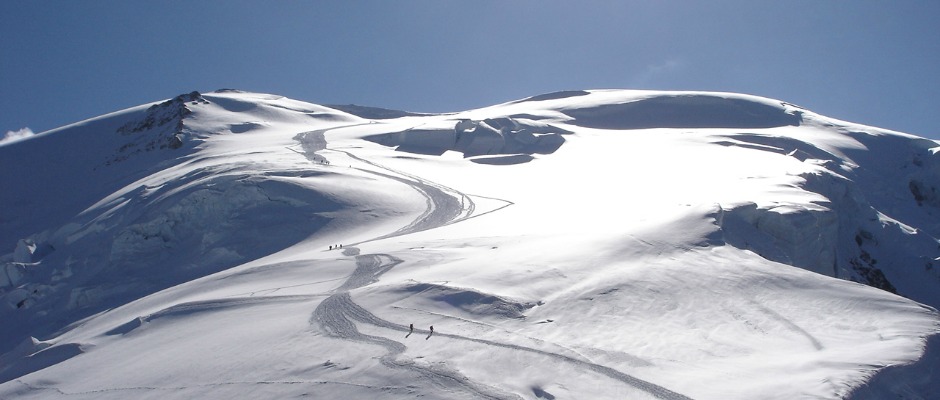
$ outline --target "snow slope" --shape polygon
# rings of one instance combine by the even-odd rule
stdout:
[[[351,106],[324,107],[271,95],[226,90],[203,94],[195,93],[102,116],[1,147],[0,260],[0,398],[417,398],[628,398],[693,399],[935,397],[937,392],[940,285],[940,144],[931,140],[835,120],[777,100],[727,93],[602,90],[559,92],[453,114],[427,115]]]

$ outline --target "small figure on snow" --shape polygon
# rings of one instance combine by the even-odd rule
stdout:
[[[414,329],[413,323],[409,325],[409,333],[412,333]]]
[[[332,250],[333,248],[333,247],[331,244],[329,247],[329,250]]]

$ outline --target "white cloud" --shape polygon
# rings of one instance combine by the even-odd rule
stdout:
[[[35,135],[35,134],[28,126],[23,128],[15,131],[7,131],[4,136],[0,140],[0,145],[3,145],[15,142]]]

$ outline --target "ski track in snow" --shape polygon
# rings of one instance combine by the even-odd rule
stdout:
[[[417,176],[398,171],[377,163],[366,160],[349,152],[341,150],[333,150],[344,154],[356,160],[387,171],[391,174],[360,168],[359,170],[389,179],[398,181],[410,186],[426,198],[427,210],[410,224],[394,232],[369,240],[372,241],[414,233],[462,221],[472,215],[475,209],[475,204],[470,197],[463,193],[443,185],[423,179]]]
[[[373,241],[419,232],[454,223],[470,218],[475,210],[475,204],[469,196],[461,192],[446,186],[364,159],[348,151],[328,148],[325,136],[327,131],[369,124],[361,123],[301,133],[295,137],[301,144],[307,157],[312,161],[320,163],[330,163],[321,155],[317,153],[322,150],[328,150],[344,154],[357,161],[388,172],[386,173],[364,168],[355,168],[360,171],[403,183],[411,187],[426,199],[427,209],[411,223],[391,233],[368,240]],[[502,208],[513,203],[503,200],[506,204]],[[350,245],[357,245],[365,242],[357,242]]]
[[[471,197],[467,194],[446,186],[360,157],[348,151],[329,148],[325,135],[327,131],[365,125],[370,123],[361,123],[301,133],[294,138],[300,142],[305,154],[310,161],[329,164],[328,160],[317,152],[327,150],[341,153],[357,161],[388,172],[386,173],[364,168],[355,168],[360,171],[403,183],[411,187],[426,199],[426,210],[411,223],[391,233],[365,241],[349,244],[354,245],[423,231],[459,222],[498,211],[515,203],[508,200],[478,195],[473,196],[504,202],[503,206],[480,213],[475,213],[476,206]]]
[[[379,359],[383,365],[395,369],[404,369],[418,373],[434,383],[445,387],[454,385],[479,397],[499,399],[510,398],[482,385],[473,383],[457,372],[442,368],[422,367],[408,361],[396,360],[406,349],[405,344],[383,337],[363,334],[359,332],[353,320],[382,328],[403,332],[410,332],[408,327],[379,318],[353,301],[348,291],[375,282],[380,275],[390,270],[403,261],[389,255],[374,255],[357,256],[357,268],[347,281],[337,289],[339,293],[332,295],[319,304],[312,316],[311,323],[317,323],[330,335],[341,339],[378,345],[385,348],[388,353]],[[670,400],[684,400],[688,397],[606,366],[560,354],[534,348],[453,334],[435,333],[426,330],[416,329],[417,333],[466,341],[545,356],[572,365],[583,368],[621,382],[631,387],[642,390],[658,398]]]
[[[448,387],[467,392],[475,397],[493,399],[518,398],[471,381],[458,372],[441,367],[422,367],[409,362],[395,360],[406,348],[403,344],[383,337],[361,334],[347,315],[356,319],[379,320],[353,302],[348,291],[376,282],[380,276],[403,261],[387,254],[356,255],[356,268],[344,283],[335,290],[339,292],[332,294],[321,302],[315,310],[311,322],[318,323],[329,335],[346,340],[375,344],[384,347],[388,352],[379,361],[388,368],[405,370],[416,373],[437,387]],[[361,168],[356,169],[367,173],[401,182],[413,188],[426,199],[426,210],[409,224],[391,233],[368,240],[373,241],[427,230],[457,222],[473,214],[475,206],[472,200],[461,192],[381,165],[361,158],[349,152],[334,149],[358,161],[389,172],[385,173]],[[301,133],[297,137],[312,162],[329,162],[321,156],[316,157],[309,155],[326,148],[325,134],[329,129]],[[350,244],[354,246],[364,242]],[[346,250],[356,249],[351,247]]]
[[[416,373],[439,387],[448,387],[460,390],[481,398],[498,399],[519,397],[472,381],[458,372],[442,367],[424,367],[397,358],[406,350],[405,344],[383,337],[360,333],[353,320],[379,327],[402,332],[410,332],[409,328],[380,318],[355,303],[348,292],[373,283],[383,274],[404,261],[388,254],[356,255],[356,268],[347,280],[317,306],[311,318],[311,323],[316,323],[331,336],[350,341],[374,344],[385,348],[387,353],[380,358],[380,363],[389,368],[405,370]],[[409,185],[426,199],[427,209],[411,223],[391,233],[352,245],[428,230],[458,222],[474,217],[475,206],[471,198],[462,192],[362,158],[347,151],[327,148],[325,133],[332,128],[299,134],[297,138],[312,161],[321,162],[325,161],[309,155],[321,150],[330,150],[342,153],[355,160],[388,172],[357,168],[362,171]],[[689,398],[683,395],[608,367],[557,353],[533,348],[452,334],[437,333],[433,335],[451,339],[467,341],[495,347],[541,355],[600,374],[646,392],[658,398],[670,400],[684,400]],[[432,336],[432,332],[418,329],[417,332]],[[506,204],[492,212],[514,204],[502,199]]]
[[[769,317],[782,325],[787,329],[797,334],[805,337],[810,343],[816,351],[820,351],[824,349],[824,347],[820,341],[814,336],[801,327],[799,326],[789,319],[781,315],[775,311],[755,301],[749,301],[753,306],[764,313]]]
[[[303,156],[312,163],[321,165],[318,170],[329,170],[337,175],[355,175],[356,178],[375,178],[383,183],[390,183],[408,194],[408,188],[415,191],[419,197],[407,196],[407,200],[416,206],[403,216],[402,223],[388,226],[383,230],[372,235],[357,237],[358,242],[347,244],[342,251],[342,257],[353,257],[351,260],[356,263],[350,274],[331,275],[338,268],[331,264],[330,278],[314,282],[296,283],[282,278],[265,284],[249,282],[254,277],[246,276],[248,283],[240,280],[235,285],[220,285],[223,288],[242,292],[228,296],[216,296],[212,291],[200,293],[198,301],[173,300],[167,297],[171,303],[163,302],[162,306],[167,308],[134,319],[103,333],[108,336],[123,335],[141,326],[142,322],[164,319],[163,323],[173,329],[174,319],[200,318],[202,313],[209,314],[229,309],[239,310],[258,304],[299,303],[310,314],[305,324],[300,321],[305,334],[322,335],[334,343],[354,344],[357,352],[364,346],[367,352],[359,361],[368,365],[366,374],[382,375],[383,370],[393,379],[380,379],[378,382],[349,382],[348,380],[361,381],[363,378],[357,375],[349,375],[338,379],[316,379],[336,376],[283,376],[260,377],[257,380],[225,374],[221,380],[199,381],[198,376],[184,377],[181,381],[153,380],[154,374],[146,373],[142,375],[152,382],[135,383],[111,381],[109,387],[96,387],[95,383],[82,382],[76,379],[68,379],[59,384],[71,389],[62,389],[57,384],[63,376],[57,375],[56,369],[30,379],[27,374],[10,381],[11,390],[5,392],[13,396],[42,397],[98,398],[100,397],[124,397],[170,395],[171,397],[190,397],[191,392],[205,391],[206,388],[228,388],[229,391],[252,390],[266,386],[286,385],[306,392],[302,396],[320,397],[315,392],[340,387],[346,393],[366,390],[404,398],[424,395],[448,398],[517,399],[534,395],[536,397],[554,399],[555,396],[543,390],[543,384],[530,386],[531,392],[512,393],[520,389],[525,382],[514,382],[516,386],[510,387],[498,384],[500,369],[485,372],[471,368],[482,368],[482,365],[473,364],[474,361],[465,361],[470,363],[468,369],[462,371],[463,361],[447,361],[446,359],[431,362],[413,353],[443,349],[473,351],[483,349],[491,352],[487,354],[503,360],[509,364],[506,368],[523,368],[527,363],[543,366],[533,372],[534,375],[559,376],[566,384],[568,381],[580,381],[579,386],[599,381],[612,387],[629,389],[630,392],[646,392],[649,396],[667,400],[688,399],[688,397],[651,382],[594,362],[592,353],[586,353],[590,358],[558,343],[527,336],[523,333],[512,332],[491,320],[484,320],[493,324],[465,319],[457,315],[447,315],[448,310],[422,310],[417,308],[407,308],[406,314],[425,313],[458,321],[458,325],[464,325],[463,322],[487,326],[485,335],[474,333],[476,330],[455,330],[457,333],[434,332],[422,329],[410,329],[407,324],[399,324],[372,313],[387,310],[388,305],[371,307],[372,311],[356,303],[354,296],[362,292],[354,292],[379,282],[383,275],[405,262],[394,255],[405,257],[400,251],[405,249],[393,249],[398,243],[386,243],[384,246],[389,248],[371,250],[369,253],[360,254],[359,245],[421,232],[439,233],[434,229],[490,214],[515,204],[508,200],[465,193],[426,178],[428,175],[420,176],[425,158],[408,157],[417,161],[400,164],[380,154],[376,147],[363,148],[350,144],[348,147],[326,139],[333,138],[338,130],[374,124],[378,127],[389,126],[376,120],[353,119],[344,116],[331,116],[330,112],[326,112],[326,120],[318,116],[325,113],[313,111],[304,106],[287,106],[291,103],[271,102],[282,98],[268,95],[263,98],[266,103],[234,97],[226,100],[224,95],[217,102],[227,112],[247,112],[253,118],[256,116],[253,110],[271,111],[264,110],[268,106],[311,116],[322,123],[334,125],[325,129],[307,130],[313,126],[297,129],[299,125],[293,119],[283,121],[285,124],[292,122],[282,130],[278,119],[229,123],[228,117],[207,112],[206,126],[220,125],[222,130],[228,129],[231,133],[239,134],[262,128],[293,134],[295,143],[290,143],[284,148],[292,152]],[[506,104],[506,119],[513,123],[513,119],[530,119],[540,127],[543,119],[565,121],[561,125],[588,129],[584,135],[578,130],[578,137],[595,135],[591,130],[666,129],[672,135],[695,133],[700,129],[721,129],[738,133],[705,133],[703,142],[750,151],[763,151],[787,157],[788,163],[780,161],[780,168],[787,168],[787,183],[790,177],[805,177],[822,172],[825,179],[819,180],[805,179],[805,185],[787,184],[789,186],[816,195],[817,193],[825,198],[834,198],[832,204],[839,205],[832,194],[844,195],[847,198],[856,194],[854,187],[843,185],[842,181],[870,178],[881,172],[882,164],[888,165],[893,158],[886,158],[884,163],[874,163],[865,159],[877,156],[873,153],[869,156],[868,151],[875,148],[874,144],[881,144],[867,138],[886,134],[874,128],[858,127],[849,123],[833,122],[831,124],[824,118],[818,118],[806,110],[791,112],[791,107],[800,108],[784,102],[785,111],[776,105],[772,109],[767,105],[751,106],[752,101],[744,101],[732,95],[705,95],[689,94],[668,95],[656,95],[644,100],[642,97],[648,95],[638,94],[630,96],[639,97],[641,100],[631,100],[628,103],[608,103],[611,99],[620,99],[616,96],[605,97],[607,92],[597,91],[596,93],[586,91],[551,92]],[[799,367],[797,362],[818,362],[818,365],[838,371],[811,383],[815,385],[805,389],[795,386],[791,389],[797,396],[812,397],[848,396],[855,397],[879,396],[860,391],[857,387],[846,393],[849,384],[855,384],[850,380],[849,383],[830,381],[831,375],[845,370],[856,374],[851,376],[856,378],[860,373],[871,371],[875,376],[863,376],[864,385],[874,385],[873,393],[881,393],[878,390],[890,391],[894,397],[904,394],[916,397],[924,392],[926,397],[932,398],[930,390],[914,393],[918,389],[907,381],[891,382],[893,380],[913,372],[912,378],[904,378],[914,383],[913,379],[920,379],[919,373],[930,381],[934,370],[927,363],[931,362],[929,350],[922,350],[921,359],[909,364],[894,365],[882,370],[884,363],[863,364],[862,361],[851,361],[856,359],[838,354],[843,351],[841,344],[852,343],[847,338],[844,343],[817,324],[807,324],[801,327],[801,309],[781,305],[768,299],[762,302],[763,297],[746,298],[737,294],[723,309],[738,322],[744,324],[744,327],[772,337],[786,337],[787,340],[799,346],[812,346],[821,358],[829,355],[819,353],[826,350],[835,355],[836,359],[818,361],[808,350],[800,349],[801,357],[803,352],[810,355],[804,360],[796,357],[793,361],[783,360]],[[890,178],[917,179],[932,177],[937,164],[933,160],[936,154],[936,143],[919,139],[915,146],[918,149],[911,160],[911,154],[904,155],[906,164],[900,167],[905,172],[885,172],[884,180]],[[773,376],[763,382],[751,378],[746,363],[743,366],[735,366],[737,371],[717,371],[722,374],[709,374],[700,376],[718,378],[717,381],[710,379],[712,385],[718,385],[718,388],[708,387],[706,393],[721,393],[723,389],[732,392],[740,381],[745,381],[746,392],[764,384],[768,389],[755,393],[774,396],[770,391],[780,387],[779,382],[771,381]],[[923,235],[912,227],[909,229],[899,221],[888,218],[879,211],[882,205],[872,200],[871,209],[879,215],[869,224],[858,224],[858,234],[864,236],[866,248],[856,234],[857,249],[864,256],[878,256],[873,249],[871,254],[866,253],[878,244],[878,240],[887,237],[864,229],[891,221],[891,229],[897,228],[898,232]],[[36,358],[41,368],[33,370],[28,362],[25,369],[35,372],[82,354],[87,343],[83,342],[45,342],[40,345],[34,342],[34,348],[40,350],[52,346],[51,349],[59,351]],[[629,234],[628,237],[650,248],[648,255],[665,258],[671,248],[690,251],[695,244],[681,240],[676,243],[666,240],[646,239]],[[878,339],[884,342],[873,347],[893,348],[888,341],[896,338],[882,335],[881,327],[868,323],[865,326],[859,326],[857,332],[864,332],[865,337],[857,340],[861,344],[871,344],[864,341],[871,335],[868,332],[878,333]],[[920,189],[922,182],[910,180],[910,190],[919,207],[936,207],[935,199],[925,197],[925,192]],[[637,106],[654,105],[652,117],[647,116],[647,122],[635,123],[629,116],[624,119],[624,109],[636,114]],[[676,109],[693,116],[685,119],[681,126],[663,125],[663,121],[673,117]],[[791,133],[788,131],[779,137],[772,131],[763,132],[763,129],[777,129],[790,126],[799,127],[805,123],[808,131],[793,131],[793,139],[787,136]],[[901,193],[892,197],[893,192],[880,194],[874,198],[883,203],[895,198],[910,202],[902,182]],[[238,173],[241,167],[219,163],[216,167],[207,169],[207,173]],[[405,339],[415,332],[435,341],[419,340],[419,343],[428,347],[417,347],[402,338],[399,333],[407,333]],[[470,158],[469,161],[484,163],[487,159],[496,161],[493,164],[512,163],[512,156]],[[466,116],[493,114],[490,120],[495,121],[498,129],[503,118],[498,113],[489,111],[466,112]],[[745,179],[774,179],[775,167],[769,167],[767,172],[757,172]],[[777,203],[776,198],[752,199],[750,196],[747,198],[755,207],[764,207],[760,201],[774,200],[771,203],[785,210],[788,203]],[[144,200],[153,193],[159,193],[163,185],[143,185]],[[212,160],[229,156],[229,152],[205,153],[199,160]],[[737,122],[738,112],[750,113],[756,107],[760,116]],[[564,102],[552,103],[569,97],[592,96],[583,102],[575,102],[565,105]],[[279,263],[254,267],[227,277],[253,273],[255,268],[278,268]],[[328,166],[334,154],[337,160],[349,161],[349,168]],[[193,132],[199,140],[205,139],[202,128],[195,128],[204,121],[194,120]],[[279,164],[256,171],[263,176],[275,174]],[[525,102],[546,102],[546,107],[515,107]],[[610,360],[632,355],[626,353],[606,353],[610,358],[600,358],[600,360]],[[874,184],[859,190],[858,193],[868,193],[872,189],[882,190],[885,188]],[[300,260],[292,263],[299,263],[302,274],[313,260]],[[440,180],[452,185],[461,186],[456,176]],[[444,121],[433,122],[426,132],[431,135]],[[769,233],[774,240],[785,238],[787,235],[780,236],[758,227],[760,234]],[[30,249],[27,258],[30,259],[35,255],[40,261],[44,256],[42,252],[34,253],[35,249]],[[493,382],[484,378],[471,379],[471,375],[477,374],[497,377]],[[836,326],[840,331],[835,334],[855,333],[856,331],[842,326]],[[309,374],[316,366],[287,372]],[[124,198],[124,203],[103,203],[105,206],[123,207],[129,197]],[[830,171],[840,185],[834,186],[828,182]],[[284,290],[316,285],[316,290]],[[803,201],[817,203],[816,200],[807,200],[801,196],[800,199],[791,201],[799,205]],[[797,173],[794,159],[806,164]],[[719,104],[717,121],[712,114],[716,114],[709,108]],[[623,367],[626,371],[635,371],[642,374],[634,365]],[[897,148],[904,151],[911,151],[900,140]],[[322,365],[328,369],[337,366],[329,360]],[[623,365],[622,361],[606,361],[607,365]],[[552,367],[562,366],[566,371],[548,371]],[[677,154],[685,154],[698,148],[689,147]],[[21,278],[11,276],[6,277],[8,284]],[[427,123],[420,123],[404,131],[412,131]],[[131,127],[133,121],[118,129],[123,135],[125,127]],[[927,271],[935,266],[927,257]],[[646,144],[647,142],[613,142],[608,143]],[[94,317],[82,321],[76,326],[82,327]],[[932,387],[936,385],[928,383],[918,383],[921,387]],[[95,127],[102,123],[90,120],[89,126]],[[130,358],[114,358],[117,361],[127,363]],[[747,240],[741,250],[751,251],[751,246],[747,246]],[[919,327],[898,327],[905,330],[913,331]],[[172,193],[160,195],[164,200],[172,197]],[[281,173],[294,178],[293,170]],[[128,144],[130,147],[142,144],[141,140]],[[709,354],[713,359],[721,360],[721,355]],[[256,151],[244,155],[262,154],[267,151]],[[138,195],[139,190],[128,192],[128,196]],[[926,306],[923,307],[935,315],[936,310]],[[850,270],[848,276],[842,275],[842,280],[853,277]],[[201,179],[203,172],[191,172]],[[858,203],[867,211],[867,202]],[[294,205],[288,200],[283,200],[288,207]],[[930,340],[940,337],[931,332]],[[855,166],[849,156],[860,162]],[[97,345],[97,342],[88,343],[88,348]],[[306,177],[299,171],[295,177]],[[833,276],[840,277],[839,271],[834,271]],[[185,161],[184,166],[198,161]],[[895,332],[898,337],[906,334],[902,332]],[[719,212],[725,211],[717,202]],[[617,149],[616,157],[624,153]],[[71,268],[71,256],[66,267]],[[874,257],[868,266],[874,267]],[[7,276],[20,270],[10,270]],[[397,310],[406,308],[390,305]],[[673,157],[682,161],[683,155]],[[737,205],[746,211],[748,206]],[[348,264],[341,271],[349,271]],[[604,350],[590,348],[604,354]],[[728,382],[720,382],[730,375]],[[164,179],[156,174],[153,179]],[[20,252],[21,246],[18,243],[16,251]],[[213,117],[218,117],[218,121],[210,121]],[[522,197],[512,199],[522,202]],[[116,212],[108,211],[106,217]],[[669,303],[675,308],[674,299]],[[898,204],[898,210],[906,211]],[[600,294],[611,292],[609,288]],[[423,198],[425,207],[420,207]],[[851,225],[846,230],[856,229]],[[885,152],[894,151],[886,147]],[[628,155],[639,154],[639,152],[628,153]],[[294,294],[294,293],[316,292],[316,293]],[[401,171],[392,168],[400,166]],[[286,283],[286,286],[272,286]],[[388,314],[383,316],[394,320]],[[406,189],[397,184],[407,185]],[[290,161],[295,161],[291,153]],[[256,189],[264,189],[255,184]],[[821,225],[817,219],[817,229]],[[845,177],[839,174],[846,171]],[[934,216],[931,210],[927,215]],[[691,387],[685,384],[678,387]],[[881,395],[888,398],[887,392]],[[349,355],[342,350],[340,354]],[[873,353],[872,357],[882,355]],[[66,371],[72,366],[67,364]],[[144,128],[135,128],[135,132]],[[832,193],[820,189],[829,189]],[[272,201],[281,201],[268,197]],[[839,210],[833,207],[833,213]],[[857,214],[854,208],[849,210]],[[854,246],[850,250],[853,252],[856,250]],[[822,388],[822,385],[828,385],[828,388]],[[431,358],[440,357],[441,353]],[[421,136],[415,135],[417,141]],[[230,153],[239,154],[237,150]],[[387,162],[389,165],[383,165],[382,162]],[[342,370],[351,369],[345,366]],[[763,121],[764,116],[769,123]],[[155,130],[151,134],[160,133]],[[356,133],[348,137],[352,139]],[[457,344],[456,348],[448,348]],[[750,192],[735,192],[735,193],[750,193]]]
[[[317,323],[331,336],[346,340],[374,344],[385,348],[388,353],[380,358],[380,362],[386,367],[414,372],[437,387],[450,387],[467,392],[478,397],[490,399],[498,399],[513,398],[480,384],[476,384],[457,372],[439,367],[421,367],[409,362],[400,361],[395,358],[407,349],[402,343],[378,336],[362,334],[350,319],[376,323],[380,326],[393,324],[376,317],[353,302],[347,291],[373,283],[382,274],[403,261],[389,255],[364,255],[356,257],[357,268],[346,282],[337,289],[339,293],[333,294],[321,302],[315,310],[311,322]]]

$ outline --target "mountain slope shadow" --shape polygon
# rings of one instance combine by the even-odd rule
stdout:
[[[40,344],[34,341],[30,347],[28,341],[25,345],[18,346],[15,350],[0,357],[0,383],[6,382],[62,362],[83,353],[81,346],[76,343],[68,343],[56,345],[40,349],[36,344]]]
[[[172,286],[218,272],[294,245],[327,224],[330,220],[319,213],[337,209],[340,205],[322,194],[294,184],[288,178],[273,176],[215,176],[209,170],[204,174],[187,175],[156,190],[143,190],[126,194],[121,207],[102,207],[54,233],[48,239],[54,249],[25,274],[19,285],[26,287],[22,307],[0,310],[0,355],[31,336],[43,339],[56,336],[83,318],[127,303]],[[117,334],[134,329],[133,322],[110,333]],[[289,223],[302,219],[306,224]]]
[[[585,127],[605,129],[691,128],[734,128],[753,129],[800,125],[803,116],[798,112],[788,112],[782,105],[778,107],[754,101],[701,94],[677,95],[653,97],[619,104],[605,104],[591,107],[563,109],[563,112],[574,119],[571,124]]]

